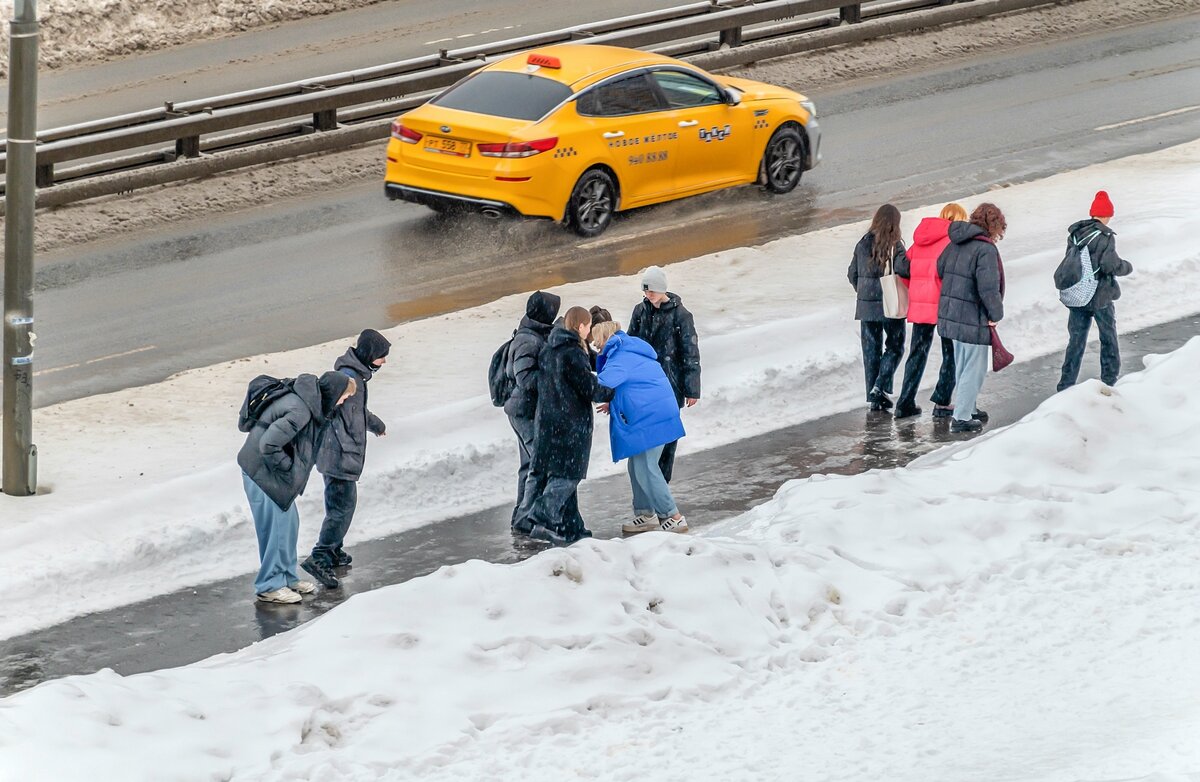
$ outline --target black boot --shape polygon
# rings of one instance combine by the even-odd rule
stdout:
[[[963,421],[957,419],[953,419],[950,425],[950,432],[955,433],[960,433],[977,432],[982,430],[983,426],[982,422],[974,419]]]
[[[885,411],[890,409],[894,406],[890,399],[877,387],[872,389],[868,395],[868,399],[870,403],[870,409],[873,411]]]
[[[318,559],[310,555],[305,561],[301,563],[301,568],[312,576],[320,583],[327,588],[332,589],[338,588],[341,585],[339,580],[332,570],[332,562],[323,558]]]
[[[332,566],[338,568],[346,568],[351,567],[353,561],[353,557],[342,549],[338,548],[333,553],[333,557]]]
[[[921,407],[914,404],[901,403],[895,408],[894,416],[896,419],[900,419],[920,415],[922,411]]]

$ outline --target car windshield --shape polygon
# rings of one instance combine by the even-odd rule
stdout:
[[[453,109],[488,115],[521,120],[536,120],[542,117],[572,94],[568,87],[556,81],[530,74],[499,71],[485,71],[476,74],[432,100],[432,104]]]

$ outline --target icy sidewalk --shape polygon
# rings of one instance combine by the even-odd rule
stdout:
[[[1200,375],[1200,337],[1108,390],[1094,380],[1048,400],[1018,423],[920,458],[907,468],[789,482],[771,502],[696,536],[646,535],[627,541],[588,541],[511,566],[469,562],[361,596],[295,632],[188,667],[124,678],[109,672],[51,682],[0,702],[0,767],[20,778],[123,778],[566,779],[886,779],[892,782],[980,779],[1075,780],[1179,775],[1200,768],[1200,678],[1197,556],[1200,411],[1190,400]]]
[[[70,620],[58,626],[0,642],[0,697],[54,678],[111,668],[123,675],[188,664],[221,652],[231,652],[313,620],[353,595],[428,574],[439,567],[476,559],[506,564],[524,559],[540,550],[510,535],[508,505],[354,546],[355,567],[338,591],[322,592],[302,606],[260,606],[245,596],[251,573],[154,598],[147,601]],[[925,417],[895,422],[889,416],[867,413],[862,408],[699,453],[683,452],[672,483],[693,528],[703,528],[769,500],[784,481],[819,473],[852,474],[904,465],[932,449],[966,438],[948,433],[948,422]],[[1054,390],[1061,358],[1057,355],[1031,361],[988,379],[985,397],[993,428],[1013,423],[1031,411]],[[581,497],[585,518],[597,538],[620,537],[619,525],[629,511],[628,480],[621,475],[583,483]],[[1200,330],[1200,321],[1193,318],[1122,336],[1122,355],[1127,367],[1139,367],[1143,354],[1172,352]],[[1095,349],[1084,363],[1084,378],[1097,374]]]
[[[0,639],[70,618],[254,569],[254,537],[233,457],[242,440],[233,423],[248,379],[261,372],[283,375],[324,370],[346,345],[338,343],[195,370],[159,384],[40,409],[34,413],[45,494],[34,499],[0,497],[0,521],[9,554],[24,565],[0,573],[0,589],[6,596]],[[673,265],[667,270],[671,284],[697,316],[704,366],[704,400],[684,416],[693,453],[854,407],[861,403],[860,360],[852,292],[843,275],[852,249],[865,226],[854,224]],[[513,329],[523,310],[523,297],[509,297],[489,305],[391,329],[395,347],[388,368],[371,382],[372,409],[389,423],[389,438],[373,442],[352,536],[357,542],[499,505],[510,494],[516,454],[506,419],[488,403],[483,380],[490,353]],[[1050,281],[1065,244],[1065,227],[1084,213],[1095,189],[1108,189],[1118,207],[1119,249],[1137,268],[1117,309],[1123,331],[1172,320],[1197,310],[1191,287],[1178,282],[1200,274],[1192,208],[1179,194],[1200,191],[1200,142],[1146,155],[1108,163],[987,194],[1009,215],[1009,237],[1001,244],[1009,285],[1004,340],[1021,359],[1058,351],[1065,342],[1064,316]],[[635,276],[560,286],[565,305],[602,303],[623,320],[640,297]],[[313,539],[321,512],[320,491],[310,491],[300,502],[302,546]],[[598,436],[592,462],[595,476],[621,472],[609,462],[606,439]],[[905,234],[940,205],[905,213]]]

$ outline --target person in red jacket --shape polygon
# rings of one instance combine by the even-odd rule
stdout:
[[[915,402],[937,326],[939,301],[942,283],[937,273],[937,259],[949,243],[948,229],[952,221],[967,221],[967,211],[957,203],[950,203],[943,208],[938,218],[923,218],[914,233],[913,244],[907,251],[907,264],[895,266],[897,274],[909,279],[909,306],[907,320],[913,324],[901,393],[897,401],[894,415],[897,419],[918,415],[923,411]],[[937,385],[931,397],[935,405],[934,417],[950,417],[954,409],[950,404],[955,384],[955,366],[952,340],[941,338],[942,361]]]

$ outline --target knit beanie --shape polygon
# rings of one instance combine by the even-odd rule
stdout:
[[[317,382],[321,396],[322,414],[324,419],[329,419],[336,410],[338,401],[349,386],[350,379],[345,373],[334,371],[327,371],[321,375]]]
[[[1114,207],[1106,191],[1097,191],[1089,212],[1091,217],[1100,218],[1111,218],[1114,214]]]
[[[667,281],[665,272],[661,267],[655,266],[651,266],[643,273],[642,280],[642,290],[648,292],[667,293]]]
[[[384,336],[374,329],[365,329],[359,336],[354,352],[359,361],[365,366],[374,369],[373,362],[388,355],[391,344]]]

